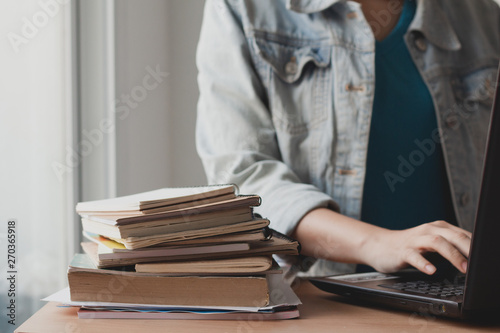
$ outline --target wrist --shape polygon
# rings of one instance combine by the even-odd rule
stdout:
[[[391,230],[371,225],[373,227],[365,236],[361,243],[359,250],[359,259],[360,263],[371,266],[376,268],[377,262],[383,255],[383,249],[387,248],[387,237],[391,232]]]

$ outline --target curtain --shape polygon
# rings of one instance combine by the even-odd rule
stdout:
[[[5,314],[0,320],[0,332],[11,332],[44,304],[39,300],[67,285],[66,272],[70,254],[70,243],[74,222],[72,218],[73,204],[73,181],[78,165],[71,161],[71,117],[70,71],[69,56],[71,48],[68,25],[70,14],[68,1],[57,0],[25,0],[21,1],[3,1],[0,5],[0,34],[2,38],[0,45],[0,157],[0,265],[1,269],[0,290],[0,303],[3,309],[15,298],[15,325],[9,324]],[[9,221],[15,221],[15,262],[14,269],[8,266],[7,247],[10,239],[7,234]],[[5,278],[7,271],[15,271],[15,297],[9,297],[10,281]]]

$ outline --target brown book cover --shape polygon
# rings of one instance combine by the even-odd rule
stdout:
[[[170,262],[136,264],[135,267],[136,272],[153,273],[162,273],[166,274],[171,273],[186,273],[191,274],[196,273],[200,273],[204,274],[209,273],[222,273],[233,274],[235,273],[250,274],[262,273],[268,271],[273,265],[273,261],[272,256],[268,255],[269,256],[255,256],[235,258],[230,258],[206,260],[178,261]]]
[[[269,304],[269,291],[266,276],[169,276],[153,274],[141,274],[134,272],[125,272],[117,270],[108,270],[96,269],[86,255],[76,255],[73,260],[68,270],[68,279],[72,301],[91,301],[124,303],[170,305],[203,306],[263,307]]]
[[[183,240],[187,240],[218,235],[229,234],[259,229],[269,226],[269,220],[263,219],[252,219],[252,220],[231,224],[191,230],[187,230],[178,232],[162,233],[149,236],[143,236],[123,238],[118,238],[110,237],[112,239],[125,245],[126,249],[135,249],[152,246],[167,242],[174,242]]]
[[[169,242],[162,244],[154,245],[157,246],[181,246],[190,245],[213,244],[226,244],[230,243],[251,242],[258,242],[270,239],[272,235],[270,227],[266,227],[260,229],[233,233],[229,234],[216,235],[212,236],[199,238],[182,240],[173,242]]]
[[[170,218],[135,223],[123,225],[115,225],[104,223],[91,217],[87,218],[82,218],[82,226],[85,231],[102,235],[109,238],[118,238],[141,237],[160,234],[180,232],[232,224],[252,220],[253,216],[251,207],[240,207],[238,208],[201,214],[195,216],[178,216]]]
[[[219,197],[223,197],[227,198],[236,196],[237,189],[235,185],[209,185],[205,186],[166,188],[108,199],[83,202],[77,203],[76,208],[77,213],[127,212],[134,213],[143,212],[160,207],[172,206],[193,201],[213,201],[212,198]]]
[[[265,241],[248,243],[250,249],[246,250],[230,251],[215,253],[204,253],[181,255],[150,257],[120,258],[107,258],[99,257],[98,253],[97,244],[90,242],[86,242],[82,243],[82,247],[87,254],[91,257],[99,268],[131,265],[141,263],[148,263],[185,260],[219,259],[228,258],[237,258],[253,256],[265,256],[274,254],[287,255],[298,255],[300,251],[300,244],[296,241],[285,236],[273,230],[273,237]]]
[[[185,221],[195,221],[201,219],[203,219],[205,214],[223,213],[229,210],[233,210],[259,206],[261,202],[261,197],[254,195],[247,195],[243,196],[238,196],[232,199],[206,204],[201,204],[201,203],[180,209],[157,213],[149,214],[117,214],[119,215],[107,214],[103,215],[99,214],[79,214],[83,217],[87,219],[111,225],[124,225],[160,221],[166,221],[172,219],[177,219],[181,218]]]

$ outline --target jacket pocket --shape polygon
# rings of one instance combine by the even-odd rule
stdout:
[[[455,81],[456,96],[457,102],[462,103],[464,108],[468,112],[475,112],[484,109],[489,112],[492,106],[496,88],[496,84],[497,68],[484,68],[464,75]]]
[[[332,93],[331,86],[331,46],[313,41],[301,41],[283,38],[274,38],[266,34],[267,38],[257,37],[253,38],[253,46],[257,59],[259,73],[266,83],[269,100],[269,106],[274,124],[277,130],[289,134],[301,134],[317,127],[328,118],[328,111],[333,107],[325,102],[329,100],[326,95]]]
[[[459,114],[460,122],[464,124],[471,143],[480,154],[477,155],[478,163],[482,162],[482,154],[485,147],[490,118],[496,87],[497,68],[491,68],[487,67],[467,74],[454,81],[455,87],[455,98],[461,112]]]

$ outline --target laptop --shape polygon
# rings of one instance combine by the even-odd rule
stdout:
[[[365,303],[377,304],[406,310],[426,315],[434,315],[452,318],[467,319],[491,318],[491,314],[499,315],[500,305],[500,88],[500,70],[497,79],[496,94],[492,112],[482,178],[482,182],[468,262],[468,269],[465,276],[448,263],[441,265],[429,258],[432,262],[437,264],[437,271],[432,277],[414,270],[407,270],[392,274],[372,273],[361,273],[310,279],[315,286],[325,291],[361,300]]]

